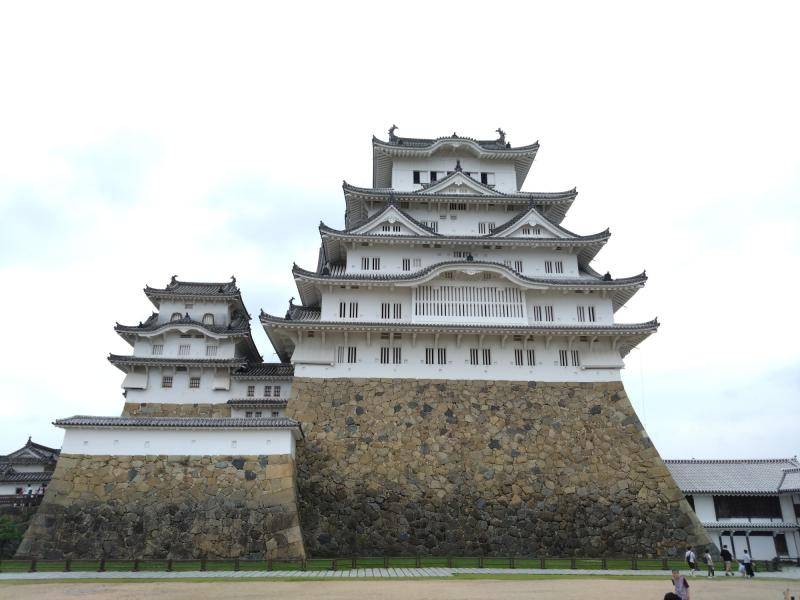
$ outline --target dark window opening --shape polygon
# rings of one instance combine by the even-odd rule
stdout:
[[[480,180],[482,184],[488,184],[488,173],[486,172],[481,172],[480,176]]]
[[[430,171],[430,179],[431,183],[436,182],[437,180],[437,172],[435,171]]]
[[[713,496],[717,519],[726,518],[775,518],[780,519],[782,515],[779,500],[777,496]]]
[[[775,535],[774,541],[775,543],[776,553],[780,556],[784,556],[789,554],[787,542],[785,534],[779,533]]]
[[[415,184],[419,184],[420,182],[420,171],[413,171],[413,183]]]
[[[690,506],[691,506],[692,510],[696,512],[696,510],[693,497],[692,495],[688,495],[685,497]]]

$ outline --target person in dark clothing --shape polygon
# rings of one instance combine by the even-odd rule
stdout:
[[[746,576],[750,578],[754,578],[754,573],[752,565],[752,560],[747,550],[743,550],[743,555],[740,561],[745,567]]]
[[[723,545],[723,547],[720,553],[721,557],[723,561],[724,565],[725,576],[733,576],[731,569],[732,560],[733,558],[731,553],[728,549],[727,545]]]
[[[665,594],[664,599],[665,600],[681,600],[679,596],[673,592],[669,592]]]

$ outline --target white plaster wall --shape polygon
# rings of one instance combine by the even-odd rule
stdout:
[[[230,317],[231,309],[227,301],[215,302],[186,302],[182,301],[178,302],[170,300],[161,300],[159,308],[159,323],[169,322],[173,313],[180,313],[183,318],[187,312],[193,320],[202,321],[203,316],[207,313],[213,314],[215,318],[215,325],[227,325],[230,321]]]
[[[413,287],[377,287],[368,289],[359,284],[358,289],[335,287],[322,288],[321,317],[322,321],[365,322],[384,321],[388,323],[401,322],[412,323],[500,323],[497,319],[470,319],[465,317],[453,318],[413,315]],[[539,324],[534,319],[533,305],[553,306],[554,318],[553,325],[575,325],[579,323],[577,306],[595,307],[596,322],[592,323],[587,320],[584,325],[611,325],[614,321],[613,306],[610,298],[604,298],[601,293],[595,292],[577,294],[573,292],[568,294],[550,291],[525,290],[525,315],[521,318],[507,318],[502,322],[517,324]],[[425,285],[470,285],[486,287],[514,287],[511,283],[504,279],[469,281],[455,279],[451,280],[438,278]],[[381,304],[385,302],[402,304],[402,319],[381,319]],[[358,301],[358,318],[339,318],[339,302],[346,302],[349,316],[349,302]],[[588,310],[584,311],[588,320]]]
[[[140,337],[135,343],[133,350],[133,355],[139,357],[153,357],[152,345],[163,344],[163,353],[155,358],[177,358],[204,359],[208,358],[206,349],[208,345],[217,346],[217,354],[213,358],[222,359],[235,358],[235,342],[224,337],[216,338],[208,336],[196,329],[189,329],[185,333],[175,330],[170,330],[155,336],[144,338]],[[190,355],[179,356],[179,349],[180,345],[190,345]],[[181,337],[181,335],[189,335],[192,337]]]
[[[294,454],[295,444],[292,432],[288,430],[213,429],[209,430],[122,428],[70,428],[66,430],[61,452],[71,454],[102,455],[189,455],[193,456],[224,455],[261,455]]]
[[[231,417],[235,418],[256,418],[260,416],[263,417],[285,417],[285,410],[280,408],[270,407],[260,407],[258,408],[232,408],[231,413]],[[247,412],[252,412],[252,414],[248,417]],[[261,411],[261,415],[254,414]]]
[[[128,388],[126,400],[130,402],[173,403],[225,403],[230,397],[230,390],[215,390],[214,385],[216,368],[189,368],[185,371],[178,371],[173,367],[149,367],[147,371],[147,389]],[[173,379],[172,388],[161,388],[163,375],[171,375]],[[200,388],[189,388],[189,379],[193,376],[200,376]]]
[[[611,349],[610,342],[604,340],[595,344],[590,352],[588,342],[575,341],[571,348],[580,351],[582,365],[618,365],[610,369],[588,369],[572,366],[560,367],[558,349],[570,349],[567,338],[555,338],[548,347],[541,336],[525,343],[509,336],[504,344],[499,336],[486,335],[481,343],[478,335],[463,335],[460,347],[455,336],[440,334],[438,346],[447,348],[447,365],[425,364],[425,347],[435,347],[434,335],[418,335],[415,343],[409,333],[398,339],[382,340],[379,334],[373,334],[368,344],[365,334],[349,334],[346,345],[343,334],[326,334],[324,344],[318,332],[314,338],[306,338],[296,347],[292,360],[295,365],[295,376],[328,378],[351,377],[367,378],[372,377],[456,379],[479,379],[555,381],[618,381],[622,363],[618,352]],[[402,364],[380,364],[380,347],[402,346]],[[514,348],[525,349],[533,347],[537,364],[532,367],[514,365]],[[492,365],[470,365],[470,348],[490,348],[492,352]],[[356,363],[336,363],[336,347],[345,345],[358,347]],[[527,364],[527,356],[523,350],[523,360]]]
[[[407,159],[397,158],[393,160],[392,177],[392,186],[394,190],[410,191],[423,188],[421,184],[413,184],[413,171],[438,171],[446,173],[455,170],[456,162],[460,159],[462,171],[473,172],[487,172],[494,173],[494,184],[496,190],[506,193],[517,192],[516,177],[513,161],[487,160],[478,159],[468,151],[456,152],[449,150],[443,150],[434,156],[426,158]],[[428,182],[427,177],[423,181]]]
[[[45,470],[43,465],[22,465],[14,464],[12,460],[12,465],[15,471],[20,472],[28,473],[33,472],[44,472]]]
[[[289,398],[291,391],[291,379],[276,380],[268,379],[259,380],[249,379],[239,379],[233,378],[231,383],[230,398],[247,398],[247,394],[248,386],[252,385],[255,386],[254,398],[261,398],[266,397],[275,398]],[[271,386],[271,396],[265,396],[264,390],[264,386]],[[279,395],[275,395],[275,386],[280,386],[280,391]]]
[[[495,262],[503,264],[505,260],[511,261],[511,268],[515,268],[514,261],[522,260],[522,274],[531,277],[574,278],[579,276],[577,256],[564,251],[541,248],[486,248],[482,245],[466,246],[445,246],[438,248],[426,248],[418,246],[401,246],[376,243],[370,246],[358,246],[348,251],[346,270],[347,274],[369,274],[394,275],[411,274],[431,265],[454,260],[464,260],[455,256],[455,252],[471,253],[474,260]],[[563,274],[545,272],[545,260],[562,260],[564,269]],[[379,270],[362,270],[362,257],[381,257]],[[412,259],[411,271],[403,271],[401,261],[405,258]],[[413,259],[420,259],[420,267],[413,267]]]
[[[712,495],[695,494],[693,497],[696,515],[701,522],[712,522],[717,520],[715,510],[713,499]]]
[[[793,523],[797,522],[797,518],[794,510],[792,494],[781,494],[779,497],[783,521]]]
[[[773,537],[769,536],[753,536],[749,536],[751,554],[751,558],[757,560],[768,560],[773,558],[777,555]]]
[[[26,484],[20,483],[0,483],[0,495],[15,495],[18,487],[23,487],[26,492],[27,490]]]

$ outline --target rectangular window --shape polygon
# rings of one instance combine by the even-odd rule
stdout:
[[[483,361],[482,364],[485,365],[491,365],[491,349],[486,348],[482,350],[482,357]]]
[[[383,232],[390,232],[391,230],[391,225],[387,223],[384,223],[381,228]]]
[[[523,350],[521,349],[515,349],[514,352],[514,362],[516,366],[523,366]]]
[[[528,366],[535,366],[535,353],[534,349],[527,349],[526,353],[527,363]]]
[[[523,270],[523,261],[519,260],[515,260],[514,263],[514,268],[517,272],[521,273]]]
[[[477,365],[479,364],[478,357],[478,349],[476,348],[471,348],[470,351],[470,364],[473,365]]]
[[[568,365],[568,354],[567,350],[559,350],[559,365],[563,367],[569,366]]]
[[[401,364],[402,362],[402,348],[400,347],[395,347],[391,350],[393,350],[392,357],[393,355],[393,363],[396,364]]]
[[[558,273],[562,273],[564,272],[563,265],[563,261],[558,260],[560,261],[555,261],[555,272]]]
[[[266,397],[271,397],[272,395],[272,386],[269,385],[265,385],[263,389],[263,396]]]
[[[394,303],[393,306],[393,318],[396,319],[401,319],[402,317],[402,304],[400,303]]]
[[[373,257],[372,260],[372,269],[375,270],[380,270],[380,257]]]
[[[344,363],[345,361],[345,347],[341,346],[337,346],[336,362],[339,363]]]
[[[453,254],[454,258],[465,258],[469,255],[469,251],[454,251]]]
[[[464,211],[468,208],[467,207],[466,203],[449,203],[449,207],[451,211]]]
[[[413,171],[413,183],[416,184],[420,184],[420,171]]]
[[[275,418],[279,416],[279,411],[272,411],[271,414],[272,417]]]
[[[443,365],[447,363],[447,352],[446,348],[438,348],[437,351],[437,360],[438,364]]]
[[[430,171],[429,176],[430,174],[430,182],[432,183],[437,181],[438,179],[438,173],[435,171]]]
[[[549,321],[550,322],[554,321],[554,310],[552,305],[549,305],[544,307],[545,317],[545,321]]]
[[[368,270],[370,265],[370,259],[367,257],[362,257],[361,260],[361,269],[364,270]]]
[[[593,306],[589,306],[588,309],[588,320],[591,322],[596,322],[596,316],[595,307]]]
[[[173,380],[173,376],[167,375],[163,376],[162,377],[162,383],[161,387],[164,388],[172,388]]]
[[[435,232],[438,232],[438,221],[421,221],[422,224]]]
[[[217,356],[218,346],[216,345],[207,345],[206,348],[206,356],[209,357],[213,357]]]
[[[384,319],[388,319],[390,314],[390,303],[386,302],[381,304],[381,318]]]
[[[494,232],[495,226],[495,222],[480,222],[478,225],[478,230],[479,234],[490,234]]]
[[[401,226],[398,224],[394,224],[392,227],[392,231],[396,233],[402,232],[401,231]]]
[[[152,345],[152,355],[162,355],[163,353],[163,344],[156,344]]]
[[[412,258],[412,263],[413,267],[417,268],[421,267],[421,259],[419,258],[414,258],[413,260]]]
[[[713,496],[716,514],[717,519],[738,518],[765,518],[778,519],[782,518],[782,513],[778,496]]]
[[[434,364],[434,348],[425,348],[425,364]]]
[[[256,418],[260,418],[262,417],[262,413],[261,411],[258,411],[254,412],[254,417]]]
[[[346,316],[346,302],[340,301],[339,304],[339,317],[341,318],[345,318]]]
[[[252,418],[253,416],[253,412],[251,411],[246,411],[245,414],[246,418]]]
[[[533,317],[534,321],[542,321],[542,307],[539,305],[534,305],[533,308]]]
[[[544,263],[545,269],[545,273],[549,274],[553,273],[553,262],[551,261],[545,261]]]
[[[380,350],[380,363],[383,364],[389,364],[389,360],[390,348],[388,347],[381,347]]]
[[[179,345],[179,350],[178,355],[181,356],[189,356],[190,354],[190,350],[191,346],[188,344],[183,344]]]
[[[248,385],[247,388],[247,397],[254,397],[255,393],[255,385]]]
[[[411,267],[411,259],[407,258],[403,258],[402,261],[402,270],[405,271],[410,271]]]
[[[481,172],[480,175],[480,180],[482,184],[487,185],[488,185],[489,181],[489,173],[487,172]]]
[[[580,352],[577,350],[572,350],[571,352],[571,356],[572,366],[580,366]]]
[[[198,376],[193,376],[189,378],[189,388],[194,389],[198,389],[200,386],[200,377]]]
[[[358,302],[350,302],[349,305],[349,317],[352,318],[357,318],[358,316]]]
[[[347,362],[352,364],[357,362],[357,348],[354,346],[349,346],[347,350]]]
[[[583,306],[577,306],[577,320],[580,322],[586,322],[585,309]]]
[[[280,385],[276,385],[275,387],[274,385],[274,396],[276,397],[280,397],[281,393],[281,387]]]

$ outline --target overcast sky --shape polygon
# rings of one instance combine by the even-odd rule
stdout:
[[[371,185],[371,139],[396,122],[399,136],[491,136],[501,126],[513,145],[541,142],[525,191],[580,190],[564,225],[583,235],[611,227],[612,238],[593,265],[620,278],[646,269],[650,281],[617,315],[619,322],[660,318],[661,330],[628,356],[624,379],[631,400],[663,457],[765,457],[795,455],[800,449],[800,359],[797,270],[800,253],[800,44],[798,3],[408,2],[220,3],[127,3],[6,3],[0,11],[0,270],[4,341],[0,346],[0,453],[14,450],[30,435],[42,443],[59,447],[62,433],[50,421],[75,414],[117,415],[122,407],[121,374],[105,356],[131,350],[113,331],[115,321],[135,325],[153,310],[141,291],[145,284],[163,286],[174,273],[187,280],[226,280],[235,273],[250,312],[282,312],[295,291],[290,265],[316,266],[319,220],[339,228],[343,223],[342,179],[357,185]],[[256,321],[256,340],[266,360],[277,360]]]

